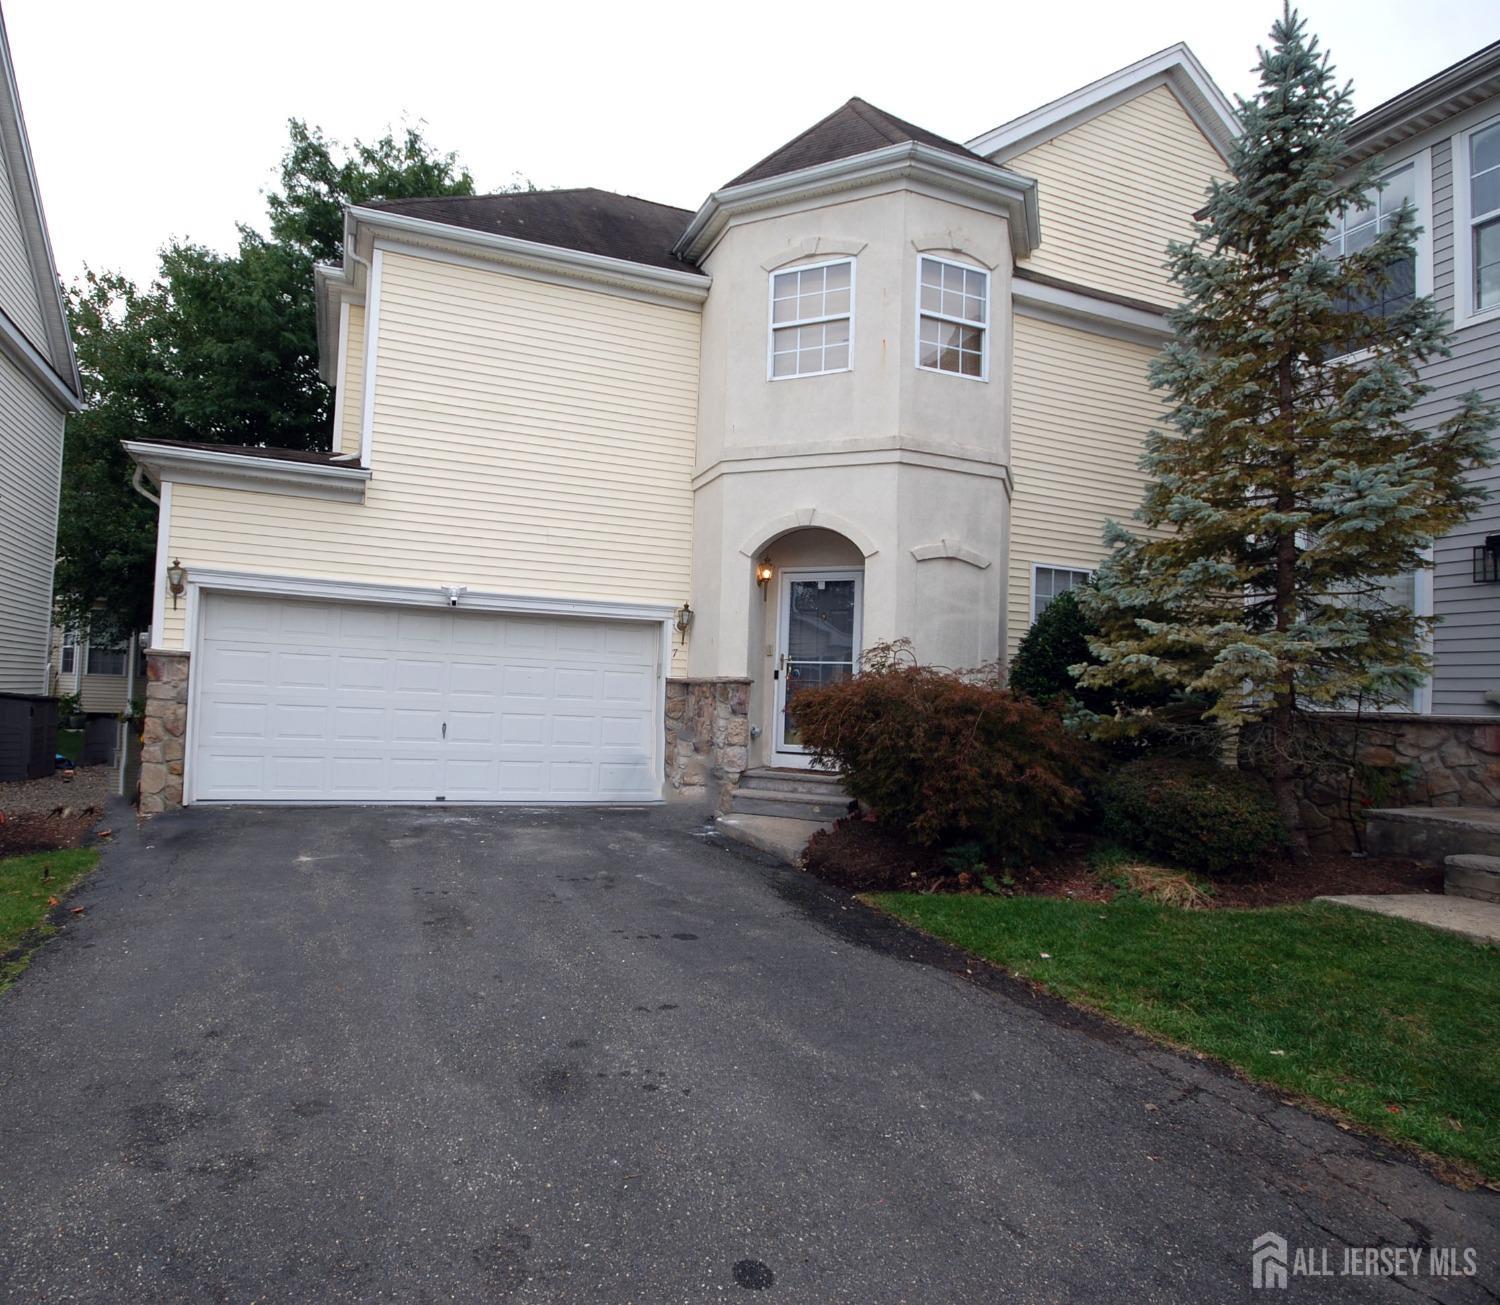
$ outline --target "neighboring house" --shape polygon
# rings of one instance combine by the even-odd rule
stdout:
[[[49,691],[49,645],[52,622],[52,588],[65,415],[80,408],[82,391],[26,135],[9,47],[0,17],[0,58],[5,84],[0,89],[0,470],[0,694],[42,695]]]
[[[79,700],[79,710],[87,714],[104,714],[118,716],[128,711],[132,698],[139,695],[136,671],[129,654],[129,643],[114,646],[90,641],[86,635],[53,626],[51,662],[53,670],[49,693],[59,697],[76,695]]]
[[[1387,186],[1370,212],[1349,215],[1335,241],[1359,242],[1410,197],[1423,229],[1413,266],[1394,276],[1386,298],[1395,306],[1417,294],[1432,294],[1453,325],[1452,355],[1428,365],[1422,379],[1433,388],[1419,410],[1421,420],[1435,426],[1454,411],[1460,396],[1473,389],[1500,400],[1500,45],[1498,41],[1360,116],[1350,130],[1352,164],[1379,157]],[[1420,612],[1441,617],[1433,640],[1434,676],[1413,704],[1418,712],[1442,716],[1478,716],[1500,720],[1500,466],[1497,462],[1476,475],[1492,496],[1464,527],[1436,542],[1433,571],[1416,575],[1412,597]]]
[[[1167,241],[1185,236],[1236,130],[1232,109],[1185,46],[1175,46],[961,145],[854,99],[712,194],[695,213],[595,189],[388,202],[348,211],[344,261],[316,277],[324,375],[338,390],[331,452],[294,453],[139,440],[126,446],[161,490],[142,805],[147,812],[185,801],[650,801],[712,769],[732,779],[749,764],[806,765],[784,705],[800,688],[843,675],[873,642],[910,636],[924,661],[967,667],[1006,656],[1040,607],[1100,561],[1105,518],[1129,518],[1140,500],[1139,448],[1161,409],[1146,380],[1174,295],[1163,266]]]

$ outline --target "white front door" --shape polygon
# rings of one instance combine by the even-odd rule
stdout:
[[[807,751],[788,715],[788,708],[800,690],[841,680],[853,674],[861,648],[862,598],[862,573],[856,570],[811,570],[789,569],[781,571],[778,629],[778,653],[774,670],[776,710],[774,748],[779,765],[807,765]]]
[[[283,802],[642,802],[660,799],[658,676],[659,626],[639,622],[462,611],[212,593],[207,596],[192,661],[191,790],[196,801]]]

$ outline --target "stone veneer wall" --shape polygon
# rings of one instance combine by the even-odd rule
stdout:
[[[750,680],[736,678],[668,679],[666,689],[666,778],[671,788],[686,796],[703,796],[712,788],[717,809],[726,809],[729,794],[748,765]]]
[[[1397,716],[1386,714],[1360,715],[1331,714],[1320,723],[1335,751],[1349,756],[1358,730],[1352,819],[1348,773],[1304,776],[1300,795],[1304,824],[1315,849],[1352,850],[1359,846],[1358,828],[1369,807],[1421,806],[1500,806],[1500,717]]]
[[[149,815],[181,807],[182,801],[188,690],[189,654],[185,651],[151,649],[146,652],[146,674],[147,680],[140,773],[140,814]]]

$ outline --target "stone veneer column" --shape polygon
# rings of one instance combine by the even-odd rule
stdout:
[[[147,649],[147,681],[143,737],[139,811],[147,816],[182,806],[189,667],[189,653],[181,650]]]
[[[706,796],[712,783],[717,809],[726,809],[729,794],[748,765],[750,680],[738,678],[668,679],[666,694],[666,778],[671,788],[686,796]]]

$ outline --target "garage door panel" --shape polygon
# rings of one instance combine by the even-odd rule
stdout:
[[[335,679],[336,687],[342,691],[359,691],[364,690],[386,692],[391,688],[392,670],[389,657],[359,656],[344,654],[338,657]]]
[[[195,798],[228,800],[465,801],[637,801],[657,799],[659,625],[437,610],[416,611],[365,605],[211,594],[206,598],[202,631],[190,682],[194,700],[192,787]]]
[[[336,742],[364,742],[377,743],[387,736],[389,725],[389,710],[384,706],[356,706],[342,705],[334,708],[331,736]]]
[[[268,775],[273,796],[313,798],[327,790],[327,761],[325,757],[282,752],[273,754],[269,760]]]
[[[209,669],[214,684],[225,687],[240,686],[266,686],[273,682],[274,656],[269,650],[227,646],[215,650],[210,660]]]
[[[302,703],[283,703],[276,706],[270,711],[271,737],[278,741],[305,740],[321,743],[329,735],[329,710],[326,706]]]

